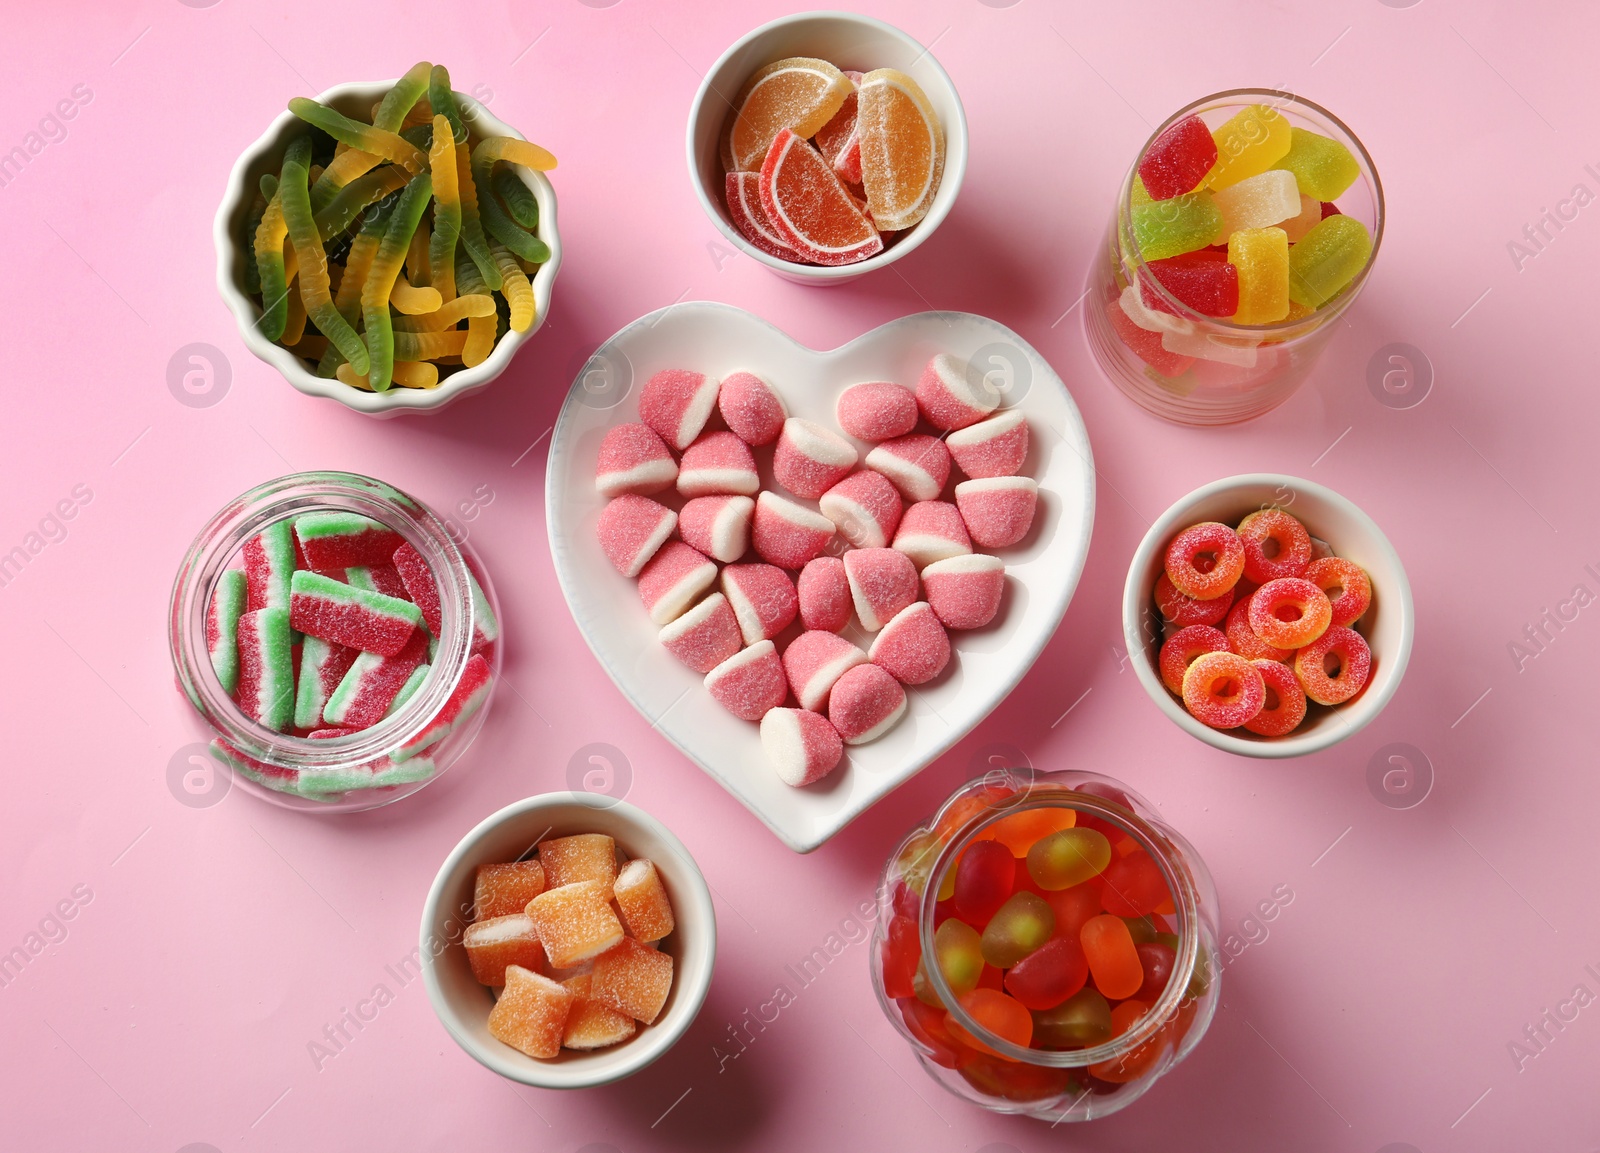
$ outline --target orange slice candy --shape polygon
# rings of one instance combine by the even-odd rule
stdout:
[[[860,138],[860,168],[872,217],[877,227],[890,232],[911,227],[926,215],[939,185],[945,161],[945,141],[942,127],[927,96],[909,75],[887,67],[867,73],[858,87],[856,130]]]
[[[802,138],[810,138],[831,120],[854,89],[849,78],[825,60],[797,57],[776,61],[758,70],[746,82],[734,104],[738,110],[732,122],[722,160],[734,170],[753,171],[760,168],[780,130],[791,129]]]
[[[843,265],[862,260],[881,252],[884,244],[876,229],[818,151],[794,131],[786,128],[779,131],[761,169],[760,186],[762,203],[772,228],[804,259],[823,265]]]
[[[814,141],[825,159],[844,182],[860,185],[861,179],[859,138],[856,132],[857,96],[854,86],[859,84],[864,77],[863,73],[847,70],[843,73],[852,82],[852,90],[833,117],[815,134]]]

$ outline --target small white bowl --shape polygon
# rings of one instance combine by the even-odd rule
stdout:
[[[1225,478],[1195,490],[1171,506],[1149,529],[1132,558],[1125,585],[1122,614],[1125,642],[1139,680],[1155,704],[1177,725],[1203,742],[1232,753],[1259,758],[1287,758],[1321,751],[1355,734],[1376,718],[1394,694],[1406,669],[1413,643],[1414,617],[1411,590],[1399,556],[1376,523],[1348,499],[1314,482],[1278,474],[1250,474]],[[1300,519],[1312,536],[1327,542],[1337,555],[1357,563],[1368,573],[1373,589],[1372,605],[1355,626],[1373,650],[1371,681],[1353,701],[1329,708],[1312,705],[1300,727],[1285,737],[1260,737],[1242,730],[1216,730],[1199,722],[1165,687],[1157,667],[1163,624],[1153,602],[1153,588],[1164,567],[1164,553],[1173,536],[1193,523],[1212,520],[1235,525],[1249,512],[1277,506]]]
[[[699,1012],[709,989],[716,949],[716,922],[709,888],[685,846],[665,826],[635,806],[599,794],[562,792],[531,797],[508,806],[485,819],[459,842],[440,868],[426,900],[420,930],[422,970],[432,1007],[452,1037],[474,1059],[505,1078],[544,1089],[575,1089],[602,1085],[633,1075],[664,1054],[683,1034]],[[677,928],[659,945],[674,961],[673,987],[660,1017],[625,1043],[592,1052],[563,1051],[557,1059],[537,1061],[491,1036],[486,1025],[495,997],[473,977],[461,937],[471,920],[477,866],[521,860],[542,838],[597,832],[611,836],[627,856],[649,858],[655,865],[673,905]]]
[[[483,364],[462,369],[443,379],[436,389],[393,388],[382,395],[354,388],[333,379],[321,379],[290,351],[266,339],[257,328],[262,309],[244,289],[245,256],[239,243],[261,174],[277,171],[289,138],[309,126],[285,110],[236,162],[214,221],[213,234],[218,260],[218,289],[236,318],[241,338],[254,355],[276,368],[293,387],[309,395],[328,398],[373,416],[390,417],[405,412],[433,412],[490,383],[506,369],[518,348],[542,326],[548,314],[554,282],[562,257],[553,187],[544,173],[510,165],[529,187],[539,206],[538,236],[549,247],[550,257],[530,279],[535,301],[535,320],[526,332],[506,332]],[[318,95],[317,100],[355,118],[370,119],[371,106],[393,87],[395,80],[341,84]],[[466,95],[456,93],[472,140],[488,136],[523,137]]]
[[[845,12],[811,12],[787,16],[758,27],[733,44],[708,71],[695,96],[687,123],[687,158],[692,184],[706,214],[731,245],[785,279],[805,284],[828,285],[845,283],[896,261],[923,243],[947,216],[957,196],[967,166],[968,140],[964,109],[952,81],[931,53],[908,34],[877,19]],[[768,63],[793,56],[822,58],[843,69],[866,71],[888,66],[910,74],[927,95],[944,128],[946,144],[945,168],[928,214],[885,252],[854,264],[825,267],[788,262],[761,251],[746,240],[729,219],[724,197],[725,176],[719,154],[720,135],[733,110],[730,103],[751,74]]]

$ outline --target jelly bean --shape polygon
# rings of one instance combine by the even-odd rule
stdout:
[[[1005,978],[1005,990],[1029,1010],[1044,1010],[1054,1008],[1083,988],[1088,976],[1087,961],[1078,940],[1057,935],[1007,971]]]
[[[476,186],[484,191],[478,205],[482,225],[487,234],[524,259],[538,263],[549,260],[549,250],[544,242],[519,226],[505,211],[491,192],[494,163],[506,149],[504,145],[510,143],[525,143],[498,136],[481,141],[472,152],[472,172]]]
[[[350,119],[333,109],[309,99],[297,97],[289,100],[288,109],[302,120],[359,150],[400,165],[413,175],[425,171],[427,163],[426,154],[396,132]]]
[[[1138,945],[1154,941],[1157,930],[1154,922],[1151,917],[1147,916],[1126,916],[1122,917],[1129,930],[1131,939]]]
[[[1082,927],[1087,921],[1103,912],[1101,885],[1096,879],[1063,890],[1045,893],[1045,897],[1055,915],[1057,935],[1077,941]]]
[[[1049,904],[1037,894],[1025,891],[1011,894],[994,914],[982,932],[981,947],[985,962],[1001,969],[1011,968],[1050,939],[1055,930],[1055,915]]]
[[[462,120],[452,87],[448,70],[443,65],[434,65],[430,71],[428,90],[429,103],[434,116],[435,141],[443,132],[437,120],[442,115],[448,125],[450,138],[457,144],[464,144],[468,138],[467,130]]]
[[[1009,849],[996,841],[979,841],[968,846],[955,870],[954,890],[952,895],[957,914],[976,924],[985,924],[1006,901],[1011,894],[1014,881],[1014,863]]]
[[[1208,248],[1160,260],[1148,261],[1145,271],[1173,297],[1200,315],[1222,318],[1230,317],[1237,311],[1238,299],[1237,271],[1222,255]],[[1167,312],[1174,311],[1146,281],[1141,287],[1141,298],[1146,308]]]
[[[1068,807],[1046,807],[1026,810],[999,819],[980,832],[975,839],[982,840],[995,840],[1007,846],[1016,858],[1025,858],[1032,844],[1051,833],[1074,827],[1077,813]]]
[[[1135,945],[1144,973],[1144,983],[1135,995],[1137,999],[1153,1005],[1166,988],[1176,964],[1175,948],[1165,943],[1153,940]]]
[[[407,115],[429,89],[432,67],[428,62],[419,62],[411,67],[382,98],[372,114],[373,123],[375,127],[397,133],[403,126]]]
[[[975,989],[984,967],[980,937],[977,931],[960,919],[951,918],[938,926],[934,938],[934,955],[940,970],[951,990],[958,997]]]
[[[435,201],[434,226],[430,239],[428,253],[431,282],[446,302],[457,295],[455,280],[455,255],[461,228],[461,207],[456,164],[456,146],[449,132],[445,131],[446,117],[441,113],[435,117],[433,143],[429,155]]]
[[[1164,573],[1179,593],[1198,600],[1209,600],[1231,590],[1243,573],[1244,559],[1243,547],[1234,529],[1218,522],[1201,522],[1186,528],[1173,539],[1164,557]]]
[[[928,1058],[944,1068],[956,1068],[959,1051],[958,1045],[950,1036],[947,1029],[947,1013],[944,1009],[926,1005],[914,997],[899,999],[897,1003],[903,1019],[908,1029],[926,1049]]]
[[[307,317],[336,346],[355,372],[362,373],[368,369],[368,354],[363,340],[338,311],[330,292],[327,257],[310,207],[308,171],[297,159],[285,159],[279,187],[279,199],[288,234],[297,254],[300,295]]]
[[[479,196],[471,165],[471,154],[465,143],[455,146],[457,173],[457,183],[461,217],[459,239],[461,246],[476,268],[483,283],[489,288],[497,291],[502,287],[501,276],[490,255],[479,208]],[[459,292],[468,290],[459,288],[461,277],[458,260],[457,279]]]
[[[1095,1047],[1112,1038],[1111,1007],[1104,996],[1094,988],[1083,988],[1056,1007],[1033,1013],[1034,1035],[1040,1048],[1055,1050]]]
[[[1135,1048],[1113,1059],[1092,1065],[1088,1068],[1093,1076],[1118,1085],[1138,1079],[1147,1073],[1163,1053],[1172,1036],[1171,1029],[1164,1028]],[[1123,1002],[1112,1009],[1111,1018],[1113,1038],[1121,1037],[1137,1026],[1148,1012],[1149,1006],[1135,998]]]
[[[1053,891],[1068,889],[1098,875],[1111,861],[1111,848],[1108,838],[1098,830],[1076,827],[1052,834],[1036,842],[1030,849],[1027,856],[1028,872],[1042,889]]]
[[[530,282],[518,261],[507,248],[495,242],[490,242],[491,255],[502,275],[503,283],[503,294],[509,309],[509,330],[520,332],[527,331],[531,326],[535,316],[536,306]]]
[[[934,833],[924,830],[913,835],[906,841],[897,854],[892,869],[919,903],[929,880],[932,867],[941,850],[941,842]]]
[[[1209,189],[1219,190],[1266,171],[1285,157],[1290,150],[1292,136],[1288,120],[1278,109],[1259,104],[1246,107],[1212,132],[1218,151],[1218,160],[1207,181]]]
[[[361,302],[370,362],[368,380],[374,392],[385,392],[391,383],[394,352],[394,339],[390,314],[390,295],[412,236],[431,197],[431,178],[425,171],[410,181],[390,219],[362,290]]]
[[[920,914],[920,898],[902,878],[895,881],[891,891],[891,906],[895,916],[917,919]]]
[[[987,988],[976,988],[958,997],[959,1003],[984,1030],[996,1037],[1022,1047],[1028,1047],[1032,1039],[1033,1021],[1030,1013],[1020,1002],[1002,992]],[[982,1052],[994,1054],[994,1050],[952,1017],[946,1023],[952,1037]]]
[[[1138,193],[1149,199],[1165,199],[1195,190],[1201,185],[1218,159],[1217,142],[1199,116],[1191,115],[1169,127],[1149,146],[1139,164],[1134,203],[1138,203]]]
[[[1097,989],[1109,1000],[1120,1000],[1132,996],[1143,983],[1144,976],[1140,961],[1127,926],[1120,917],[1109,914],[1102,914],[1087,921],[1080,932],[1080,941]]]
[[[1186,193],[1176,197],[1133,206],[1130,213],[1134,241],[1145,261],[1165,259],[1205,248],[1217,242],[1222,236],[1223,218],[1208,191]]]
[[[1296,127],[1291,129],[1289,150],[1273,167],[1293,173],[1299,192],[1319,201],[1333,201],[1343,194],[1360,175],[1360,167],[1355,158],[1342,143],[1308,130]]]
[[[1257,229],[1242,229],[1228,237],[1228,261],[1238,270],[1239,306],[1232,320],[1241,325],[1269,324],[1284,320],[1288,314],[1291,297],[1291,257],[1286,233],[1281,228],[1269,227]]]
[[[1104,872],[1103,905],[1107,913],[1121,917],[1142,917],[1153,912],[1155,908],[1168,893],[1167,884],[1158,865],[1144,850],[1136,847],[1133,851],[1113,862]]]
[[[537,228],[539,217],[538,203],[528,185],[510,169],[500,168],[494,174],[492,183],[494,191],[504,203],[506,209],[516,223],[523,228],[532,231]]]
[[[990,989],[996,991],[1004,991],[1004,971],[990,964],[986,963],[980,975],[977,988],[982,989]]]
[[[1076,1096],[1082,1090],[1077,1088],[1079,1075],[1072,1070],[1025,1064],[996,1056],[963,1046],[959,1051],[957,1071],[973,1088],[987,1097],[1022,1103],[1048,1101],[1069,1094]]]
[[[891,920],[882,951],[882,975],[885,995],[896,999],[914,996],[913,980],[921,958],[918,924],[915,919],[897,915]]]
[[[1363,223],[1343,214],[1329,217],[1311,229],[1288,255],[1288,297],[1296,303],[1315,309],[1329,302],[1343,290],[1367,264],[1372,251],[1371,237]]]
[[[1352,629],[1336,626],[1328,628],[1319,639],[1298,651],[1292,667],[1308,699],[1324,705],[1340,704],[1354,697],[1366,684],[1370,676],[1372,661],[1371,651],[1365,639]]]

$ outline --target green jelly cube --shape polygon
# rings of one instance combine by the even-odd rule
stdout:
[[[1217,242],[1221,237],[1223,217],[1208,191],[1202,191],[1131,206],[1133,235],[1141,254],[1146,261],[1163,259],[1202,249]]]
[[[1341,214],[1326,218],[1289,249],[1289,291],[1291,300],[1303,306],[1315,309],[1327,303],[1346,287],[1366,265],[1372,253],[1372,242],[1365,225],[1350,216]]]
[[[1320,201],[1331,202],[1346,191],[1360,175],[1360,166],[1352,154],[1341,142],[1297,127],[1292,129],[1290,151],[1273,167],[1291,172],[1295,177],[1298,188],[1304,194]]]

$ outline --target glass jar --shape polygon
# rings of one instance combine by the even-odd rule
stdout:
[[[416,792],[456,763],[482,727],[500,670],[499,604],[484,568],[464,542],[454,540],[442,519],[416,499],[378,480],[344,472],[304,472],[267,481],[230,502],[209,521],[193,541],[175,579],[170,608],[169,643],[177,684],[206,726],[211,755],[246,790],[285,807],[326,812],[370,810]],[[208,612],[225,571],[238,568],[244,544],[270,525],[311,512],[356,513],[398,533],[427,566],[438,595],[438,636],[424,623],[417,625],[427,636],[426,672],[373,725],[345,734],[311,740],[308,730],[276,731],[250,718],[221,682],[208,645]],[[295,681],[301,681],[298,634],[291,633]]]
[[[1303,382],[1366,281],[1378,253],[1384,226],[1384,194],[1371,158],[1354,134],[1328,111],[1295,95],[1264,89],[1236,89],[1207,96],[1178,111],[1155,130],[1123,180],[1099,257],[1092,265],[1086,294],[1085,323],[1088,342],[1102,370],[1131,399],[1162,418],[1191,425],[1225,424],[1257,418],[1286,400]],[[1291,127],[1307,129],[1343,144],[1357,163],[1360,174],[1337,201],[1338,211],[1363,223],[1371,239],[1371,251],[1363,268],[1335,297],[1310,314],[1292,305],[1289,318],[1273,324],[1246,325],[1201,314],[1175,297],[1152,275],[1134,237],[1132,214],[1138,168],[1152,144],[1177,122],[1196,115],[1212,130],[1251,105],[1261,105],[1287,118]],[[1159,366],[1142,359],[1118,331],[1119,325],[1140,341],[1160,341]],[[1123,293],[1131,285],[1138,286],[1147,308],[1135,319],[1122,304]]]
[[[1210,875],[1190,844],[1164,823],[1149,802],[1108,777],[1077,771],[1039,773],[1029,769],[995,769],[957,789],[929,819],[911,832],[888,861],[879,887],[879,913],[870,963],[880,1006],[934,1079],[954,1094],[992,1111],[1030,1115],[1055,1122],[1091,1120],[1127,1107],[1192,1050],[1208,1028],[1218,1003],[1217,899]],[[1089,979],[1057,1009],[1034,1010],[1029,1046],[1005,1039],[979,1021],[973,993],[957,995],[943,965],[933,963],[937,928],[956,916],[955,871],[970,847],[1007,829],[997,823],[1019,816],[1044,828],[1092,828],[1107,837],[1113,863],[1142,850],[1166,884],[1166,899],[1152,915],[1120,920],[1132,938],[1161,945],[1170,971],[1163,987],[1146,1002],[1119,995],[1117,1010],[1098,991],[1091,957]],[[1012,969],[990,972],[987,933],[980,986],[1021,997]],[[1062,1016],[1076,1004],[1102,1022],[1077,1033],[1085,1016]],[[916,950],[915,995],[902,997],[912,959],[906,949]],[[1013,899],[1027,887],[1025,858],[1013,856],[1019,884]],[[1151,961],[1143,960],[1141,997],[1154,980]],[[1043,898],[1071,897],[1034,886],[1030,890]],[[1052,921],[1051,937],[1067,932],[1060,921]],[[1104,888],[1110,873],[1093,878]],[[1022,846],[1010,835],[1010,852]],[[1011,1012],[1026,1012],[1017,1001]]]

